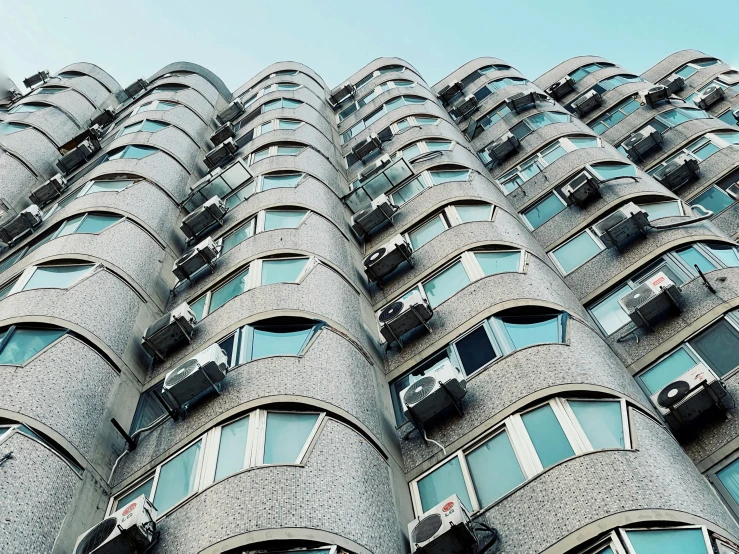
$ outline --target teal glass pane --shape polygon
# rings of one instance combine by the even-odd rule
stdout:
[[[442,171],[433,171],[429,172],[433,182],[436,185],[454,181],[467,181],[469,174],[469,170],[444,170]]]
[[[288,109],[292,109],[296,108],[302,104],[303,102],[297,100],[285,98],[283,100],[283,108]]]
[[[296,228],[304,218],[307,212],[306,210],[267,210],[265,213],[264,231],[268,231],[276,229],[289,228]]]
[[[189,305],[191,309],[195,315],[197,320],[200,321],[203,317],[203,313],[205,305],[206,296],[204,296]]]
[[[468,205],[455,205],[454,207],[460,219],[463,223],[478,221],[489,221],[492,213],[491,206],[487,204],[472,204]]]
[[[620,299],[632,290],[631,286],[627,284],[621,287],[612,293],[606,298],[591,309],[591,313],[603,329],[606,335],[610,335],[631,321],[629,317],[623,309],[619,306],[618,300]]]
[[[27,125],[17,123],[9,122],[0,122],[0,135],[8,135],[22,130],[28,127]]]
[[[716,473],[717,476],[734,500],[735,502],[739,503],[739,460],[737,460]]]
[[[131,180],[114,180],[112,181],[94,181],[85,194],[90,194],[98,192],[117,192],[122,190],[134,182]]]
[[[706,245],[707,248],[728,267],[735,267],[739,266],[739,250],[735,247],[727,245]]]
[[[431,125],[435,124],[439,121],[438,118],[432,117],[428,117],[416,116],[415,119],[417,124],[420,125]],[[399,127],[400,129],[400,124]]]
[[[407,202],[425,189],[424,185],[417,177],[405,185],[392,194],[393,201],[396,205],[400,206]]]
[[[531,225],[532,229],[536,229],[556,215],[564,210],[566,206],[556,194],[550,193],[546,198],[528,210],[523,213],[526,220]]]
[[[689,341],[690,346],[694,348],[713,371],[720,377],[735,369],[739,364],[739,331],[725,319],[721,319],[694,338]]]
[[[599,147],[598,139],[591,137],[568,137],[571,143],[578,149],[582,148]]]
[[[451,141],[426,141],[426,145],[429,151],[445,151],[450,150],[452,143]]]
[[[253,235],[254,220],[250,220],[244,225],[223,239],[222,254],[233,248],[240,243],[249,238]]]
[[[614,401],[579,401],[569,400],[568,402],[589,441],[594,449],[619,448],[625,447],[621,406],[620,402]]]
[[[567,153],[567,151],[561,146],[557,146],[557,147],[547,151],[546,153],[542,154],[542,158],[549,164],[553,163],[555,161]]]
[[[121,219],[121,216],[115,215],[91,214],[87,214],[81,224],[75,230],[76,233],[99,233]]]
[[[134,500],[143,494],[150,499],[151,497],[151,490],[153,483],[153,478],[151,478],[127,494],[117,499],[116,509],[122,509],[130,502]]]
[[[501,316],[498,318],[505,329],[514,349],[519,349],[533,344],[556,343],[562,342],[563,338],[563,331],[560,327],[560,315],[549,315],[547,316]]]
[[[135,113],[139,113],[154,110],[155,108],[155,102],[153,101],[141,105],[136,111]]]
[[[649,221],[653,221],[662,218],[682,215],[681,213],[679,201],[670,201],[668,202],[663,202],[639,204],[639,206],[647,212]]]
[[[268,412],[267,418],[265,442],[263,463],[268,464],[291,463],[299,463],[298,457],[303,449],[313,429],[318,418],[317,414],[282,413]]]
[[[446,230],[446,228],[442,220],[441,216],[437,216],[417,229],[409,233],[410,241],[414,250],[416,250]]]
[[[705,160],[713,154],[719,151],[721,149],[710,141],[702,146],[694,150],[693,149],[693,154],[701,161]]]
[[[692,75],[697,71],[697,69],[691,66],[687,65],[677,71],[676,74],[679,75],[685,79],[686,79]]]
[[[665,386],[675,380],[686,372],[694,367],[698,363],[685,348],[680,348],[650,368],[639,377],[648,390],[650,395],[656,394]]]
[[[708,554],[705,539],[701,529],[662,529],[660,530],[628,530],[626,534],[636,554]]]
[[[15,284],[17,280],[16,278],[9,283],[0,289],[0,299],[1,299],[7,296],[10,291]],[[0,335],[0,342],[2,339],[2,335]]]
[[[271,260],[265,260],[262,262],[261,285],[266,285],[276,283],[286,283],[295,282],[307,263],[307,258],[299,259]]]
[[[260,125],[259,130],[259,136],[272,131],[273,124],[272,121]]]
[[[437,306],[470,283],[470,280],[461,262],[460,260],[422,285],[432,308]]]
[[[420,147],[418,144],[414,144],[402,150],[403,157],[407,159],[411,159],[417,156],[421,153]]]
[[[301,121],[289,120],[278,120],[278,129],[283,130],[291,130],[295,129],[301,125]]]
[[[160,514],[175,505],[195,491],[197,483],[197,468],[202,442],[198,441],[161,467],[158,481],[154,496],[153,503]]]
[[[604,180],[617,177],[632,176],[636,176],[636,169],[633,165],[625,164],[617,164],[597,164],[592,166],[596,173]]]
[[[66,329],[54,328],[56,329],[39,329],[17,328],[12,334],[10,338],[0,354],[0,365],[19,365],[24,363],[36,354],[58,339],[66,333]]]
[[[431,473],[419,480],[417,484],[422,509],[425,513],[441,502],[453,495],[456,494],[468,510],[471,510],[472,505],[463,477],[459,460],[456,456]]]
[[[299,153],[304,148],[300,146],[278,146],[277,149],[276,155],[294,155]]]
[[[262,105],[262,113],[264,113],[273,110],[278,109],[281,107],[282,103],[280,99],[278,99],[266,103]]]
[[[278,326],[255,326],[253,333],[253,339],[251,359],[274,356],[295,356],[299,354],[302,348],[313,329],[314,325],[290,325]]]
[[[574,456],[574,451],[557,419],[551,406],[547,404],[521,416],[523,422],[542,465],[545,469],[569,457]]]
[[[141,131],[150,132],[155,132],[167,127],[171,125],[157,121],[145,120],[141,127]]]
[[[74,233],[77,229],[85,216],[84,215],[80,215],[65,221],[61,224],[59,229],[56,233],[56,237],[59,237]]]
[[[598,254],[602,250],[589,233],[584,232],[553,251],[553,255],[559,263],[566,274],[570,272]]]
[[[245,417],[222,427],[220,437],[220,441],[216,466],[215,481],[219,480],[245,468],[246,464],[246,453],[249,421],[249,417]]]
[[[396,125],[399,131],[410,127],[410,124],[407,118],[402,120],[398,121],[397,120]],[[423,123],[418,122],[419,125]]]
[[[501,432],[480,447],[471,452],[467,456],[467,461],[474,486],[481,506],[489,505],[507,493],[520,484],[524,482],[525,478],[512,447],[510,440],[506,432]]]
[[[58,266],[40,267],[36,268],[31,277],[24,286],[22,290],[29,290],[43,288],[66,288],[91,270],[92,265],[76,265],[74,266]]]
[[[715,214],[720,212],[735,202],[723,189],[712,185],[709,189],[695,198],[690,202],[692,206],[699,205]]]
[[[680,258],[693,270],[695,265],[704,273],[712,271],[716,269],[716,266],[710,261],[694,247],[691,247],[684,249],[677,252]]]
[[[153,147],[133,145],[129,145],[123,152],[121,157],[128,159],[141,159],[146,157],[158,151],[158,149]]]
[[[249,272],[248,268],[223,286],[212,293],[209,311],[211,313],[224,304],[247,289],[247,284]]]
[[[256,152],[252,155],[252,163],[256,163],[256,162],[266,158],[269,157],[269,148],[265,148]]]
[[[476,259],[480,265],[484,274],[489,275],[505,272],[515,272],[519,271],[521,256],[521,251],[515,251],[509,252],[477,252],[474,254]]]

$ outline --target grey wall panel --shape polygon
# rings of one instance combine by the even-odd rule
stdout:
[[[138,107],[154,100],[163,100],[182,104],[192,109],[195,113],[199,115],[204,122],[208,123],[212,121],[214,114],[214,107],[203,96],[194,90],[185,89],[180,91],[156,91],[138,98],[128,107],[132,108],[129,113],[135,112]]]
[[[156,152],[142,159],[125,159],[109,160],[96,167],[97,174],[130,173],[152,179],[169,193],[176,201],[182,201],[187,193],[187,184],[191,174],[170,155],[164,152]]]
[[[185,169],[192,171],[202,156],[201,151],[195,143],[181,130],[174,126],[170,126],[155,132],[138,132],[127,134],[116,139],[107,146],[107,153],[117,148],[130,144],[149,146],[158,148],[176,159]]]
[[[162,122],[169,123],[177,127],[186,133],[198,146],[208,139],[212,133],[211,128],[207,125],[191,110],[187,106],[178,105],[177,107],[164,111],[144,111],[129,117],[125,122],[125,126],[147,119]]]
[[[80,76],[72,78],[66,78],[60,77],[52,78],[48,81],[48,85],[53,86],[62,86],[71,88],[78,92],[82,95],[95,106],[99,108],[103,106],[110,101],[110,91],[101,83],[92,76]]]
[[[61,110],[55,107],[49,107],[38,111],[25,113],[6,114],[6,121],[15,121],[25,123],[38,129],[52,140],[57,147],[62,145],[71,139],[79,133],[81,129],[77,123]],[[60,155],[56,153],[57,158]]]
[[[37,177],[28,168],[15,157],[5,152],[0,151],[0,175],[2,175],[2,191],[0,191],[0,197],[10,208],[14,205],[24,206],[30,202],[26,200],[26,195],[30,187],[37,182]]]
[[[249,90],[256,85],[261,83],[264,78],[265,82],[272,74],[282,71],[299,71],[308,75],[325,86],[323,79],[309,67],[298,62],[284,61],[272,64],[247,81],[246,83],[234,90],[233,95],[234,98],[241,95],[246,91]]]
[[[118,92],[121,88],[120,84],[106,72],[96,65],[85,62],[78,62],[69,65],[59,70],[58,73],[66,71],[77,71],[90,76],[101,83],[111,92]]]
[[[19,157],[22,161],[30,166],[39,175],[47,178],[58,172],[54,164],[60,156],[58,149],[45,135],[33,128],[29,128],[0,137],[0,147]]]
[[[642,74],[642,77],[653,82],[657,82],[676,71],[682,66],[689,62],[712,57],[700,51],[692,49],[686,49],[671,54],[650,68]]]

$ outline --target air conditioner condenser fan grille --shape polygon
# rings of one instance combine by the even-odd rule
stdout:
[[[431,539],[438,532],[441,527],[443,522],[441,516],[438,514],[432,514],[420,520],[416,527],[413,529],[411,542],[415,544],[423,543]]]
[[[404,395],[403,400],[406,405],[412,405],[426,398],[436,387],[436,379],[431,376],[425,376],[416,381],[408,391]]]
[[[402,301],[395,301],[384,309],[381,313],[378,319],[383,323],[391,320],[401,313],[404,305]]]
[[[191,359],[186,362],[176,370],[166,377],[164,385],[165,387],[169,388],[173,387],[186,378],[195,370],[197,369],[198,365],[197,361]]]
[[[386,249],[385,247],[381,247],[375,251],[367,258],[367,263],[364,265],[367,265],[375,262],[381,258],[385,255]]]
[[[89,554],[95,550],[107,540],[115,529],[117,524],[117,518],[112,517],[104,520],[89,531],[80,543],[75,551],[75,554]]]
[[[691,388],[687,382],[683,381],[675,381],[663,389],[659,394],[657,399],[660,406],[666,408],[670,408],[684,398]]]

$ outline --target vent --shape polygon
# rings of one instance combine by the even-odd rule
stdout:
[[[416,544],[426,542],[435,536],[440,529],[443,522],[441,516],[438,514],[431,514],[420,520],[413,531],[411,541]]]
[[[406,391],[403,397],[403,402],[407,405],[416,404],[425,398],[436,389],[437,383],[435,378],[431,376],[425,376],[412,384],[410,388]]]
[[[106,542],[117,526],[117,518],[111,517],[102,521],[90,530],[76,548],[75,554],[91,554],[99,547]]]
[[[395,301],[384,309],[382,311],[378,319],[383,323],[391,320],[401,313],[404,307],[404,303],[401,301]]]

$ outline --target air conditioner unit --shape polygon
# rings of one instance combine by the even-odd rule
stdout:
[[[663,185],[669,189],[674,190],[688,183],[698,177],[700,173],[700,169],[698,161],[686,154],[682,154],[673,160],[667,163],[654,173],[654,177]]]
[[[234,137],[235,133],[233,125],[231,122],[226,122],[225,124],[218,128],[210,138],[211,142],[216,146],[220,145],[222,143],[226,140]]]
[[[591,90],[581,96],[571,103],[571,108],[581,117],[582,117],[589,113],[602,103],[602,96],[597,90]]]
[[[637,287],[618,301],[620,306],[637,327],[651,327],[656,323],[667,313],[674,310],[679,310],[679,302],[682,297],[681,293],[673,281],[662,272],[658,272],[647,281]]]
[[[444,87],[439,91],[438,96],[441,101],[446,104],[450,102],[453,98],[463,90],[464,86],[462,82],[458,80],[455,80],[450,82]]]
[[[467,95],[464,99],[460,104],[455,107],[457,114],[458,119],[461,119],[465,117],[477,108],[478,104],[478,98],[474,95]]]
[[[128,503],[82,535],[78,538],[73,554],[136,554],[149,550],[154,541],[156,526],[157,510],[144,494]]]
[[[213,344],[165,375],[162,390],[162,396],[172,410],[186,410],[206,394],[214,389],[220,393],[220,384],[226,376],[228,369],[228,357],[218,344]]]
[[[457,405],[466,393],[466,379],[464,373],[447,359],[422,376],[417,377],[414,381],[399,394],[401,400],[405,417],[414,423],[418,422],[422,424],[438,414]]]
[[[197,238],[215,225],[221,226],[228,209],[226,203],[219,196],[214,196],[209,199],[201,206],[183,218],[180,228],[185,235],[189,240]]]
[[[421,516],[409,523],[409,532],[412,554],[454,554],[468,552],[478,543],[467,511],[457,495],[453,495]]]
[[[534,91],[529,91],[527,92],[519,92],[505,99],[505,104],[511,112],[520,113],[535,106],[539,95]]]
[[[149,82],[145,79],[139,78],[123,90],[128,98],[132,98],[144,90],[149,86]]]
[[[369,166],[369,167],[359,174],[358,179],[360,182],[366,180],[374,175],[380,171],[385,167],[390,165],[392,161],[391,157],[387,153],[375,161],[373,165]]]
[[[579,206],[583,206],[593,199],[600,196],[600,181],[594,176],[587,172],[582,172],[560,190],[570,203],[575,204]]]
[[[568,75],[553,84],[549,87],[545,89],[545,92],[556,100],[558,100],[562,98],[574,90],[575,83],[572,77]]]
[[[700,108],[706,110],[721,100],[725,97],[724,89],[718,85],[712,85],[708,87],[701,93],[696,96],[693,101]]]
[[[217,115],[218,120],[222,123],[228,122],[232,120],[243,112],[245,108],[241,99],[240,98],[236,98],[225,108]]]
[[[60,171],[65,174],[69,174],[77,168],[92,158],[92,156],[100,150],[100,144],[96,137],[91,136],[82,141],[75,147],[61,157],[56,164]]]
[[[403,236],[399,234],[377,249],[364,259],[364,263],[365,271],[371,281],[379,281],[386,276],[393,272],[399,265],[405,261],[409,261],[412,254],[412,248],[410,244]]]
[[[11,244],[41,223],[43,218],[43,212],[37,205],[33,204],[5,221],[0,223],[0,240],[10,245]]]
[[[205,159],[205,164],[211,169],[221,165],[232,158],[238,150],[238,146],[230,137],[207,153]]]
[[[643,160],[646,155],[652,150],[660,145],[663,140],[661,133],[651,126],[647,126],[631,135],[622,144],[628,156],[634,160]]]
[[[673,74],[668,77],[662,80],[660,83],[668,88],[670,95],[674,94],[678,92],[684,88],[685,82],[683,77],[677,74]]]
[[[725,385],[710,368],[702,364],[698,364],[666,386],[659,392],[651,396],[652,401],[670,427],[675,430],[694,420],[700,415],[713,408],[718,407],[725,410],[725,400],[729,395]]]
[[[727,187],[726,191],[733,199],[738,200],[739,200],[739,182],[737,182]]]
[[[649,222],[647,213],[634,203],[629,202],[600,221],[593,226],[594,232],[607,248],[614,246],[618,248],[630,241],[634,236],[643,234],[644,229],[648,228]]]
[[[351,225],[354,232],[360,237],[364,236],[381,224],[386,221],[390,221],[393,215],[399,208],[389,200],[385,194],[381,194],[371,202],[370,206],[358,212],[352,216],[352,221]]]
[[[0,107],[5,107],[11,105],[22,97],[22,96],[18,90],[14,88],[10,88],[5,90],[5,95],[0,97]]]
[[[173,269],[174,275],[180,280],[191,280],[202,270],[206,268],[214,269],[215,263],[219,253],[219,249],[211,237],[209,237],[188,250],[179,258],[175,261]]]
[[[639,99],[642,105],[647,105],[650,107],[654,107],[654,105],[661,101],[669,99],[671,94],[667,86],[663,85],[656,85],[648,89],[637,92]]]
[[[90,125],[93,126],[97,125],[101,127],[104,127],[115,120],[116,114],[115,109],[109,107],[102,110],[101,113],[94,117],[91,121]]]
[[[40,70],[40,71],[24,79],[23,80],[23,85],[30,89],[36,86],[44,83],[49,80],[50,75],[48,70]]]
[[[377,134],[373,133],[353,147],[352,152],[358,159],[362,161],[371,154],[381,148],[382,142]]]
[[[186,342],[191,342],[196,324],[196,316],[187,303],[183,302],[147,328],[142,339],[142,344],[145,350],[153,357],[158,357],[163,360],[170,349]]]
[[[518,138],[510,132],[508,132],[494,141],[487,147],[487,151],[492,160],[502,162],[520,147],[520,142]]]
[[[717,554],[739,554],[739,547],[735,547],[728,544],[720,540],[716,540]]]
[[[351,83],[347,83],[333,94],[329,98],[330,103],[334,106],[336,106],[343,100],[349,96],[353,96],[356,91],[356,87]]]
[[[56,174],[40,186],[32,190],[29,196],[32,202],[43,207],[52,200],[61,196],[62,192],[67,188],[67,180],[60,174]]]
[[[381,334],[388,344],[399,339],[409,331],[421,325],[426,325],[433,315],[433,311],[427,300],[423,298],[418,290],[414,290],[403,298],[395,301],[383,308],[378,316]]]

